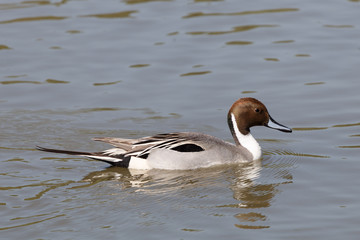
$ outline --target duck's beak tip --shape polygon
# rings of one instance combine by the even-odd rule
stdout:
[[[292,131],[292,129],[276,122],[270,115],[268,123],[265,124],[265,126],[270,128],[278,130],[284,132],[291,133]]]

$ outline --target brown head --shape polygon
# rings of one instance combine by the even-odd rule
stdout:
[[[228,123],[234,137],[235,131],[235,127],[237,127],[241,134],[246,135],[250,132],[250,128],[254,126],[265,126],[270,128],[279,130],[285,132],[291,132],[293,131],[289,128],[276,122],[270,115],[265,105],[258,100],[254,98],[241,98],[235,102],[230,109],[228,113]],[[236,123],[236,126],[233,124]]]

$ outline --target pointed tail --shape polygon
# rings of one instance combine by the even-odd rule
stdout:
[[[101,152],[96,153],[86,152],[75,151],[63,150],[47,148],[36,146],[36,149],[41,151],[57,153],[63,154],[76,155],[81,156],[100,161],[105,162],[112,165],[113,166],[125,167],[127,168],[129,164],[130,158],[130,157],[123,159],[123,155],[113,156],[109,156]]]
[[[36,146],[36,149],[41,151],[57,153],[73,155],[80,155],[84,156],[93,155],[93,153],[85,152],[75,151],[63,150],[47,148],[42,147],[38,146]]]

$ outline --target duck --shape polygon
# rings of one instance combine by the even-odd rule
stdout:
[[[162,133],[152,136],[148,136],[135,139],[104,137],[93,138],[93,140],[107,143],[115,147],[99,152],[87,152],[55,149],[36,146],[38,150],[48,152],[82,156],[88,158],[105,162],[113,166],[134,169],[146,170],[151,169],[182,170],[204,168],[222,164],[241,163],[255,161],[261,159],[261,148],[259,144],[250,132],[250,128],[256,126],[263,126],[284,132],[291,133],[292,129],[275,121],[270,115],[265,105],[255,98],[247,97],[239,99],[233,103],[227,114],[227,121],[234,143],[228,142],[213,136],[202,133],[194,132],[182,132]]]

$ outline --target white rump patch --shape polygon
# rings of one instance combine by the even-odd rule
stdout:
[[[146,159],[136,157],[132,156],[130,160],[128,168],[131,169],[139,169],[144,170],[151,169],[151,168],[148,163],[148,160]]]

